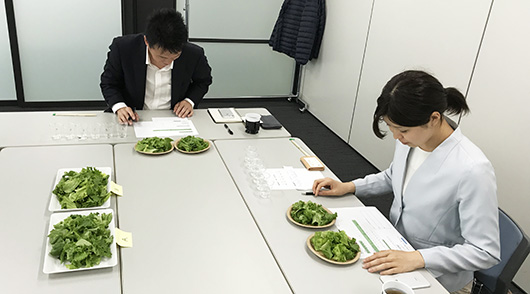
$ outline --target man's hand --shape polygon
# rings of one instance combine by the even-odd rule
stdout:
[[[174,114],[181,118],[191,117],[193,114],[193,107],[188,101],[184,100],[182,100],[176,104],[173,110]]]
[[[376,253],[364,259],[362,267],[372,273],[375,272],[380,272],[381,275],[388,275],[412,271],[416,269],[425,267],[424,259],[419,251],[412,251],[412,252],[393,250],[385,250]]]
[[[325,178],[321,179],[318,179],[314,181],[312,189],[315,196],[321,195],[324,196],[340,196],[351,192],[351,193],[355,192],[355,185],[351,182],[347,182],[343,183],[339,181],[334,180],[330,178]],[[324,188],[328,189],[330,190],[321,190]]]
[[[116,114],[118,118],[119,123],[121,124],[125,124],[132,125],[133,121],[137,121],[140,119],[139,118],[138,114],[129,107],[122,107],[116,111]]]

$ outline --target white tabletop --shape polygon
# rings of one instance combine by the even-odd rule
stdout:
[[[243,167],[246,147],[250,145],[257,147],[259,156],[267,168],[280,168],[284,166],[291,166],[297,168],[304,168],[299,159],[303,155],[286,137],[276,139],[250,140],[226,140],[214,141],[229,171],[266,240],[291,287],[295,293],[380,293],[381,285],[378,274],[369,273],[361,267],[361,262],[346,266],[334,265],[321,260],[312,253],[306,246],[306,240],[315,230],[302,228],[289,222],[286,216],[287,209],[292,204],[300,200],[310,200],[330,208],[353,206],[359,206],[363,204],[353,195],[338,197],[322,197],[304,196],[297,190],[277,190],[271,191],[270,199],[261,199],[256,197],[252,187],[249,183],[249,178]],[[448,293],[426,270],[419,271],[432,283],[430,288],[416,290],[416,293]],[[312,154],[307,146],[297,139],[296,141],[303,149]],[[322,175],[336,178],[327,167]],[[334,225],[331,230],[338,230]]]
[[[93,126],[97,124],[118,125],[116,115],[112,113],[104,113],[100,111],[47,111],[45,112],[0,112],[0,147],[62,145],[74,145],[137,142],[140,138],[136,138],[133,126],[127,128],[127,136],[123,138],[117,137],[117,132],[111,132],[114,136],[108,138],[101,136],[96,139],[91,136]],[[205,109],[196,109],[191,119],[199,132],[198,136],[209,140],[226,139],[287,137],[291,135],[285,128],[270,130],[261,129],[257,135],[245,133],[243,123],[232,123],[228,124],[234,135],[229,134],[223,124],[216,124]],[[50,124],[58,123],[65,129],[71,127],[75,128],[76,137],[72,139],[52,139],[52,132]],[[172,117],[176,116],[169,110],[139,110],[140,121],[149,121],[154,117]],[[264,108],[243,108],[236,110],[242,115],[248,112],[254,112],[262,114],[271,114]],[[80,134],[79,128],[85,128],[87,136],[80,139],[77,135]],[[65,114],[88,114],[92,116],[62,116]],[[70,131],[64,129],[62,134],[66,135]]]
[[[118,144],[114,146],[117,184],[123,185],[125,197],[117,199],[120,229],[133,233],[133,248],[121,248],[123,293],[291,293],[290,289],[246,206],[214,146],[204,153],[189,155],[174,151],[168,154],[156,156],[139,154],[133,150],[134,144]]]
[[[2,190],[0,200],[0,251],[3,255],[0,270],[0,293],[48,293],[52,294],[67,293],[104,293],[117,294],[121,293],[119,264],[111,268],[88,270],[48,275],[43,273],[43,266],[49,221],[51,213],[48,208],[57,172],[61,168],[70,168],[92,166],[107,167],[113,167],[112,147],[108,145],[93,145],[89,146],[62,146],[7,148],[0,150],[0,186]],[[110,207],[114,208],[114,199]]]

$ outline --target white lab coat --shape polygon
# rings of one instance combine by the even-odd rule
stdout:
[[[393,191],[394,197],[390,212],[390,220],[396,228],[422,255],[425,261],[425,267],[450,291],[459,290],[472,280],[474,271],[488,268],[498,263],[500,259],[500,246],[498,222],[498,207],[496,193],[496,182],[493,167],[481,150],[462,134],[459,127],[431,153],[410,179],[406,193],[401,192],[406,169],[407,157],[411,148],[397,141],[393,162],[387,170],[352,181],[356,187],[356,195],[360,197],[385,193]]]

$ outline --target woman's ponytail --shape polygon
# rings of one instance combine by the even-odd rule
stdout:
[[[449,87],[444,89],[445,95],[446,93],[447,103],[447,113],[452,115],[455,114],[467,114],[470,110],[467,104],[466,100],[464,96],[460,91],[455,88],[451,87]]]

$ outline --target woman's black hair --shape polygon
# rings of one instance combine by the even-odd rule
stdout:
[[[163,8],[162,9],[155,11],[148,19],[145,35],[148,43],[151,48],[160,48],[168,51],[171,53],[177,53],[182,50],[184,45],[188,40],[188,32],[181,14],[173,9]]]
[[[469,108],[463,95],[460,91],[455,88],[444,88],[440,82],[434,77],[426,72],[414,70],[409,70],[396,75],[391,78],[384,87],[377,101],[377,106],[373,116],[373,122],[372,127],[375,134],[378,138],[383,138],[386,134],[380,130],[379,124],[385,116],[392,122],[398,125],[409,127],[420,126],[428,123],[433,112],[438,112],[442,115],[446,114],[465,114],[469,112]]]

